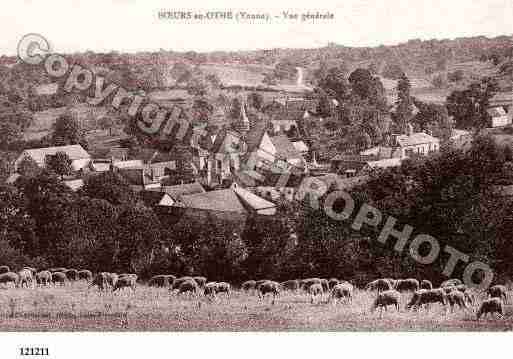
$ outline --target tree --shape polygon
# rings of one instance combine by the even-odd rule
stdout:
[[[17,171],[21,176],[28,177],[34,177],[38,176],[41,172],[42,170],[36,162],[30,157],[25,157],[18,163],[17,168],[18,166]]]
[[[256,92],[251,92],[247,97],[247,103],[254,108],[259,111],[261,110],[263,106],[264,100],[263,96],[260,93]]]
[[[479,83],[472,83],[466,90],[455,90],[447,97],[446,104],[449,115],[454,117],[456,127],[469,129],[472,128],[479,130],[487,126],[489,119],[487,111],[490,99],[495,95],[498,90],[498,85],[495,79],[489,78],[485,78]]]
[[[83,194],[92,198],[103,199],[114,205],[119,205],[134,202],[136,198],[127,181],[118,173],[111,171],[107,171],[94,176],[91,176],[86,179],[84,185],[81,190]]]
[[[452,133],[453,123],[450,118],[446,107],[445,106],[432,103],[424,103],[413,98],[414,104],[418,108],[419,112],[412,118],[412,122],[416,124],[421,131],[427,131],[432,132],[433,136],[437,137],[445,141],[449,140]]]
[[[80,125],[70,112],[67,112],[60,116],[59,116],[53,126],[52,143],[57,146],[80,144],[83,146],[87,147],[87,145],[83,131]]]
[[[387,64],[384,68],[382,74],[383,77],[394,80],[398,80],[399,79],[405,74],[401,67],[397,64]]]
[[[238,100],[240,99],[236,97],[232,99],[230,107],[229,118],[233,120],[236,120],[240,118],[241,114],[241,107],[242,105],[240,100]]]
[[[340,66],[338,67],[334,67],[327,70],[325,76],[318,79],[318,86],[326,92],[326,94],[335,98],[340,102],[342,102],[348,94],[349,90],[349,85],[346,76],[347,71],[345,67]],[[369,71],[370,78],[371,76]]]
[[[18,144],[23,138],[23,134],[19,126],[13,123],[5,122],[0,122],[0,150],[6,150],[13,149],[14,145]]]
[[[112,135],[112,129],[114,125],[114,121],[111,117],[107,116],[104,116],[98,119],[98,126],[103,130],[107,130],[109,131],[109,135]]]
[[[448,73],[447,78],[450,82],[458,82],[462,80],[464,76],[464,74],[463,70],[456,70],[456,71]]]
[[[412,118],[413,106],[413,102],[410,95],[411,84],[407,76],[403,74],[398,83],[397,88],[398,97],[396,103],[396,109],[394,115],[394,119],[396,123],[401,129],[405,130],[407,125]]]
[[[160,223],[153,210],[142,206],[133,206],[129,205],[122,208],[116,224],[117,232],[117,240],[119,249],[118,264],[118,270],[134,273],[141,273],[148,269],[151,265],[154,259],[155,251],[160,245]]]
[[[73,171],[72,165],[72,161],[69,157],[65,152],[58,152],[54,155],[48,155],[45,160],[46,164],[46,168],[51,171],[58,175],[63,179],[64,176],[71,175]]]

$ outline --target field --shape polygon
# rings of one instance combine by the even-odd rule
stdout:
[[[308,295],[288,292],[282,294],[273,305],[271,297],[260,300],[256,295],[235,291],[229,297],[220,295],[213,302],[204,297],[170,295],[167,289],[147,287],[139,284],[135,294],[129,291],[113,294],[100,294],[95,288],[88,290],[85,281],[64,286],[32,289],[0,289],[0,331],[213,331],[409,331],[503,331],[513,329],[513,306],[507,304],[505,318],[491,317],[475,321],[475,309],[447,311],[439,305],[432,305],[429,311],[406,311],[404,307],[412,294],[403,294],[400,312],[390,309],[382,313],[369,311],[376,293],[357,290],[352,304],[328,303],[325,298],[312,303]]]

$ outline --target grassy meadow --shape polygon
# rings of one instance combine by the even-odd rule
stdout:
[[[128,289],[115,293],[101,293],[95,288],[88,290],[85,281],[63,286],[29,289],[1,288],[0,293],[0,331],[275,331],[279,330],[294,331],[466,331],[498,331],[511,330],[513,326],[513,306],[507,304],[505,318],[489,317],[475,321],[476,307],[465,310],[457,309],[453,312],[438,305],[431,305],[430,310],[408,311],[404,309],[412,294],[403,294],[399,313],[390,307],[387,311],[369,311],[376,293],[356,290],[352,304],[327,302],[327,297],[317,298],[313,304],[309,295],[301,293],[284,292],[273,303],[272,298],[259,299],[257,295],[236,290],[229,297],[220,294],[214,301],[201,296],[171,295],[166,288],[151,288],[140,284],[134,294]]]

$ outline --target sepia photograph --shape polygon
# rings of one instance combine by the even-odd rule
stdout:
[[[109,333],[133,335],[204,333],[231,333],[232,342],[250,333],[291,333],[418,332],[504,332],[513,329],[513,2],[504,0],[459,1],[423,0],[282,1],[148,2],[133,0],[43,2],[27,0],[6,3],[1,13],[0,68],[0,338],[22,333]],[[57,357],[42,339],[26,341],[5,357]],[[311,337],[298,334],[296,345]]]

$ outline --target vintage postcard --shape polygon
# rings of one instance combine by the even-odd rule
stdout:
[[[0,14],[2,37],[0,41],[0,336],[9,351],[2,358],[40,357],[54,359],[80,355],[58,354],[57,336],[78,332],[95,344],[108,337],[127,343],[202,332],[188,339],[216,347],[215,332],[230,334],[226,346],[245,337],[243,332],[269,333],[260,340],[276,340],[270,333],[301,331],[292,347],[324,332],[399,332],[510,331],[513,326],[513,1],[501,0],[459,1],[426,0],[264,1],[60,1],[24,1],[5,3]],[[88,355],[97,345],[82,347],[82,354]],[[60,332],[38,338],[34,332]],[[247,336],[247,346],[260,339]]]

